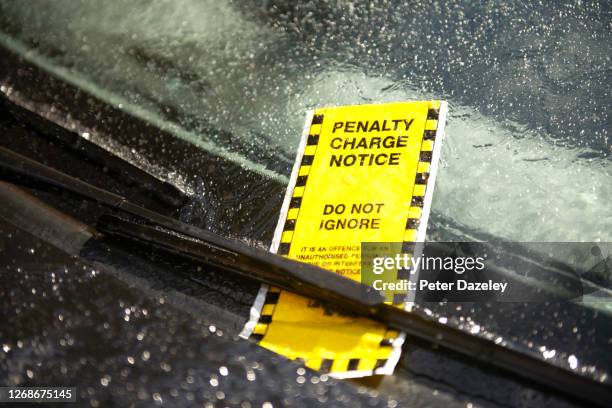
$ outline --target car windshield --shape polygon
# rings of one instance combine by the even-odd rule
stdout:
[[[97,98],[168,133],[197,149],[236,164],[238,170],[208,184],[200,182],[204,174],[192,174],[185,158],[173,160],[172,150],[161,147],[145,154],[146,145],[156,143],[139,134],[121,136],[121,127],[112,135],[80,123],[77,117],[45,111],[44,115],[187,191],[206,211],[204,218],[190,206],[180,214],[184,220],[265,246],[276,221],[282,199],[273,186],[287,187],[306,112],[312,107],[427,99],[449,100],[449,115],[427,239],[452,241],[496,239],[519,242],[612,242],[612,144],[609,133],[612,35],[610,9],[607,3],[560,2],[554,6],[516,1],[493,3],[470,2],[332,1],[293,2],[262,0],[242,3],[230,0],[116,0],[108,3],[92,0],[40,0],[24,6],[20,1],[0,0],[0,44],[51,74]],[[230,230],[223,227],[228,218],[224,208],[253,207],[258,200],[256,215]],[[229,178],[237,195],[231,198],[215,196],[215,184],[227,183]],[[609,321],[599,321],[604,344],[609,334]],[[589,328],[577,328],[567,320],[569,337]],[[551,318],[549,313],[533,318],[532,327]],[[598,280],[600,290],[609,290],[609,276]],[[592,306],[610,314],[609,301]],[[258,174],[265,181],[254,186],[249,174]],[[128,150],[112,140],[130,141]]]

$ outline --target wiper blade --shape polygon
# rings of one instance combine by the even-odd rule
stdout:
[[[223,251],[228,260],[232,260],[236,272],[301,293],[307,293],[313,297],[327,299],[362,314],[361,308],[368,308],[384,303],[384,297],[377,291],[370,287],[329,272],[318,267],[277,256],[273,254],[192,226],[137,205],[119,195],[97,187],[68,175],[4,148],[0,146],[0,173],[9,177],[11,181],[43,183],[80,196],[123,212],[151,225],[155,225],[199,240],[201,244],[206,246],[208,253],[212,249]],[[107,222],[107,232],[111,233],[112,223]],[[115,222],[115,235],[119,235],[118,229]],[[103,218],[100,226],[104,226]]]
[[[375,319],[412,336],[463,354],[576,398],[598,405],[604,405],[612,399],[612,387],[551,364],[530,355],[502,346],[482,337],[474,336],[458,329],[384,303],[384,297],[372,288],[317,267],[287,259],[222,237],[144,208],[130,202],[121,196],[99,188],[6,149],[0,146],[0,175],[18,182],[40,183],[79,195],[136,218],[139,222],[108,215],[99,218],[98,229],[108,235],[154,247],[172,254],[207,263],[337,306],[348,312]]]

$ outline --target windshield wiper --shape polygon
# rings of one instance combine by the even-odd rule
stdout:
[[[309,296],[317,298],[322,298],[361,314],[369,312],[369,308],[384,302],[384,297],[377,291],[372,288],[344,278],[315,266],[295,261],[234,241],[226,239],[218,235],[192,226],[130,202],[124,197],[92,185],[0,146],[0,174],[8,181],[30,184],[42,184],[70,192],[130,215],[145,223],[181,234],[199,241],[200,249],[218,261],[224,257],[227,265],[232,265],[235,272]],[[118,230],[115,234],[111,227],[107,227],[107,232],[112,235],[120,235]],[[101,231],[104,227],[106,217],[102,217],[100,223]],[[189,241],[176,235],[175,240]]]
[[[99,219],[97,229],[108,236],[115,237],[150,246],[172,254],[214,265],[231,272],[250,277],[335,306],[346,312],[372,318],[415,337],[474,358],[486,364],[500,368],[515,375],[554,389],[565,394],[598,405],[604,405],[612,399],[612,387],[551,364],[530,355],[497,344],[490,340],[470,334],[458,329],[384,303],[384,297],[372,288],[315,266],[294,261],[220,236],[165,216],[132,203],[123,197],[87,183],[4,148],[0,146],[0,174],[4,179],[22,184],[57,188],[91,200],[120,212],[123,216],[104,215]]]

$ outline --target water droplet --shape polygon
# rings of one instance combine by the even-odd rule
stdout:
[[[578,365],[578,360],[576,356],[572,354],[568,358],[568,362],[570,366],[571,369],[576,369]]]

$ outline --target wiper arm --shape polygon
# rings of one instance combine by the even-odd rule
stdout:
[[[314,266],[290,260],[222,237],[144,208],[130,202],[121,196],[96,187],[4,148],[0,147],[0,175],[13,181],[40,183],[73,193],[122,212],[140,221],[136,222],[109,215],[100,217],[98,228],[103,233],[154,247],[172,254],[207,263],[337,306],[348,312],[372,318],[415,337],[460,353],[502,369],[515,375],[554,389],[564,394],[598,405],[605,405],[612,400],[612,387],[543,361],[533,356],[502,346],[484,338],[471,335],[458,329],[384,303],[384,297],[372,288]]]

